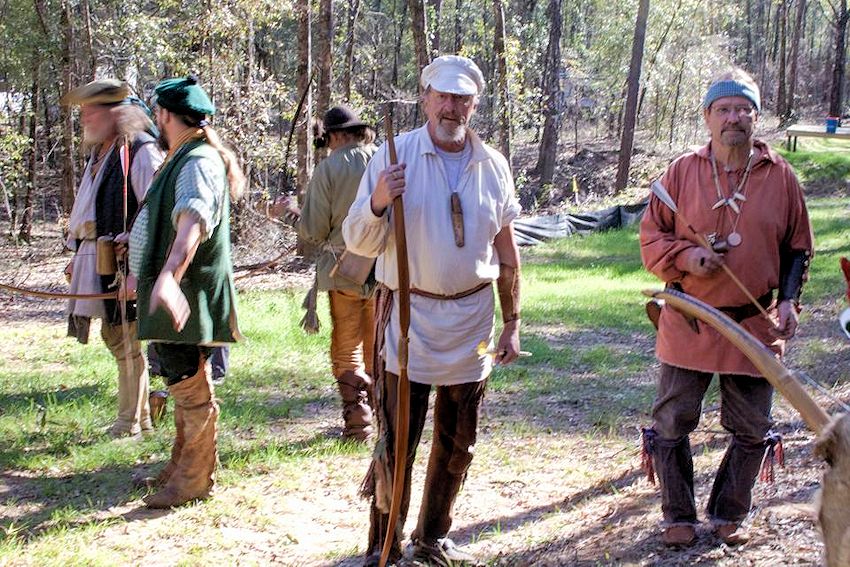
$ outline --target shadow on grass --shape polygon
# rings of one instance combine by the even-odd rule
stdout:
[[[103,395],[103,387],[97,383],[66,388],[53,388],[16,393],[0,393],[0,415],[8,415],[20,410],[29,410],[35,406],[44,406],[62,403],[69,403],[77,400],[95,398]]]
[[[89,522],[87,515],[125,504],[141,496],[140,492],[132,487],[131,478],[134,467],[130,465],[117,465],[93,471],[76,473],[60,477],[26,477],[0,471],[0,480],[6,488],[6,493],[0,492],[0,497],[6,506],[24,506],[33,511],[14,517],[0,517],[0,533],[12,534],[26,542],[32,540],[49,531],[66,529]]]

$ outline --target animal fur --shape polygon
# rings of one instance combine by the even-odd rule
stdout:
[[[826,551],[826,562],[828,567],[850,567],[850,415],[842,414],[835,417],[824,430],[816,443],[815,454],[825,460],[829,466],[823,477],[819,511],[819,520],[824,539]]]

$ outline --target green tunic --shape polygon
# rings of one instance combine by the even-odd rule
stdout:
[[[217,151],[202,140],[195,140],[184,145],[159,173],[148,190],[144,206],[148,208],[147,235],[146,245],[140,254],[140,267],[138,275],[139,338],[183,344],[204,345],[235,342],[240,336],[236,322],[236,296],[234,287],[230,245],[229,212],[229,194],[227,187],[223,187],[223,202],[220,221],[207,240],[201,243],[180,284],[181,289],[188,300],[191,312],[183,330],[179,333],[174,330],[169,315],[161,308],[151,315],[148,314],[151,292],[158,276],[165,263],[176,234],[171,218],[175,203],[176,182],[180,171],[191,158],[204,157],[221,166],[223,179],[224,164]]]
[[[329,274],[335,263],[337,257],[345,248],[342,232],[342,224],[357,193],[360,181],[368,163],[375,151],[375,146],[352,143],[335,150],[317,166],[311,179],[305,197],[301,218],[297,226],[299,235],[305,240],[324,247],[316,265],[318,284],[318,289],[323,291],[336,290],[356,291],[364,295],[368,294],[368,289],[363,286],[358,286],[341,278],[332,278]]]

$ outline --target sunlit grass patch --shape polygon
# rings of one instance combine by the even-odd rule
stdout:
[[[814,138],[802,137],[798,139],[796,152],[788,150],[784,145],[775,144],[773,147],[793,166],[802,183],[806,183],[814,180],[823,181],[833,180],[838,181],[847,180],[850,175],[850,141],[822,138]]]

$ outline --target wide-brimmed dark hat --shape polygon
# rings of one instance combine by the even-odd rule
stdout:
[[[65,94],[60,100],[60,104],[68,106],[73,105],[98,104],[114,104],[123,101],[130,93],[129,85],[125,82],[117,79],[100,79],[74,89]]]
[[[341,105],[330,108],[325,114],[323,120],[324,130],[328,132],[337,130],[341,130],[364,126],[372,126],[362,121],[361,121],[357,113],[345,105]]]

